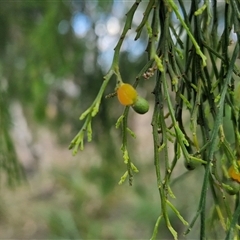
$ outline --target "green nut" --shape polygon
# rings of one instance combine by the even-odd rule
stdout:
[[[144,113],[148,112],[149,108],[149,104],[147,100],[139,96],[138,96],[136,100],[132,106],[132,107],[134,110],[136,112],[140,114],[146,114]]]

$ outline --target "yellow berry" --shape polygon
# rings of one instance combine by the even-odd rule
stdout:
[[[118,87],[117,92],[118,99],[121,104],[125,106],[129,106],[135,103],[135,102],[137,98],[137,92],[133,87],[133,86],[129,84],[123,83]]]
[[[231,168],[228,169],[228,173],[231,178],[236,181],[240,183],[240,172],[238,172],[235,170],[233,165],[229,167]],[[240,166],[240,161],[238,161],[237,162]]]

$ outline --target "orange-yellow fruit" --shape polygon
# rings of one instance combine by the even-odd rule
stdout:
[[[137,98],[137,92],[133,87],[133,86],[129,84],[124,83],[122,84],[121,84],[117,90],[117,94],[119,102],[123,105],[125,106],[129,106],[135,103],[135,102]]]
[[[240,183],[240,172],[237,173],[236,170],[235,170],[233,165],[229,168],[228,172],[229,176],[234,180]],[[240,161],[238,161],[237,162],[240,166]]]

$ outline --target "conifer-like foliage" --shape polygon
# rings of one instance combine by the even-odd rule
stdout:
[[[156,173],[156,191],[159,191],[160,203],[159,217],[156,221],[151,240],[158,238],[158,230],[160,223],[164,222],[174,239],[181,238],[171,223],[169,213],[173,212],[182,224],[186,226],[186,231],[182,234],[187,235],[200,219],[199,239],[204,239],[212,237],[213,228],[225,235],[217,236],[226,239],[239,239],[240,204],[239,199],[239,175],[240,168],[238,161],[240,154],[239,78],[240,74],[239,62],[240,30],[240,4],[238,0],[220,1],[212,0],[198,1],[148,0],[142,19],[136,30],[135,41],[139,41],[144,31],[147,32],[148,40],[145,65],[135,77],[135,82],[129,82],[138,92],[138,84],[146,78],[152,78],[146,84],[150,84],[155,101],[151,124],[154,148],[154,156],[153,167]],[[134,174],[138,172],[138,161],[132,162],[131,155],[131,149],[128,145],[128,139],[135,135],[128,127],[128,113],[132,109],[144,114],[148,109],[148,101],[144,99],[123,81],[121,75],[122,70],[119,64],[121,58],[120,51],[127,34],[132,27],[132,21],[135,13],[142,1],[136,0],[126,15],[125,24],[118,42],[114,50],[114,55],[110,69],[107,73],[95,99],[87,110],[80,117],[84,124],[69,146],[75,155],[79,149],[84,150],[85,134],[88,141],[92,141],[92,123],[96,118],[103,100],[106,88],[111,81],[116,81],[116,88],[112,90],[117,94],[120,102],[127,106],[115,125],[122,133],[122,142],[121,149],[126,170],[119,182],[120,185],[127,179],[132,186]],[[187,169],[194,171],[204,168],[204,173],[200,181],[200,188],[195,190],[201,193],[191,219],[184,219],[183,214],[173,205],[172,200],[176,197],[171,188],[172,183],[177,184],[177,180],[173,176],[179,164],[184,161]],[[213,209],[211,213],[206,212],[206,207],[209,203]]]

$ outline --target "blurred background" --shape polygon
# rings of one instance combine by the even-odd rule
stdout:
[[[0,204],[0,238],[47,239],[51,238],[74,239],[149,239],[160,212],[160,202],[157,188],[153,158],[153,151],[151,123],[152,107],[146,115],[141,116],[131,111],[129,118],[130,127],[137,135],[137,139],[130,139],[131,157],[140,172],[134,176],[133,187],[129,186],[127,181],[119,187],[118,182],[126,170],[126,166],[123,162],[121,150],[121,130],[115,128],[115,124],[124,109],[115,98],[103,99],[99,114],[93,120],[93,142],[86,144],[85,149],[73,157],[67,146],[81,127],[80,115],[93,101],[111,63],[114,49],[124,24],[126,13],[134,1],[100,1],[95,0],[87,1],[36,1],[0,1],[0,138],[1,185]],[[146,36],[135,42],[135,27],[140,23],[147,1],[143,1],[137,11],[133,20],[133,26],[122,46],[120,69],[124,81],[132,83],[146,60]],[[177,177],[186,173],[178,182],[177,186],[172,186],[177,199],[172,202],[188,221],[193,217],[197,208],[196,203],[200,193],[195,184],[202,181],[203,169],[187,173],[182,161],[173,173]],[[151,93],[154,87],[154,80],[150,79],[140,83],[139,92],[152,103],[154,99]],[[186,229],[173,213],[168,213],[173,215],[171,220],[174,227],[180,234]],[[159,231],[160,239],[173,239],[163,223]],[[115,79],[112,79],[105,94],[113,93],[115,86]],[[199,230],[196,224],[195,230],[188,235],[188,239],[193,239]]]

